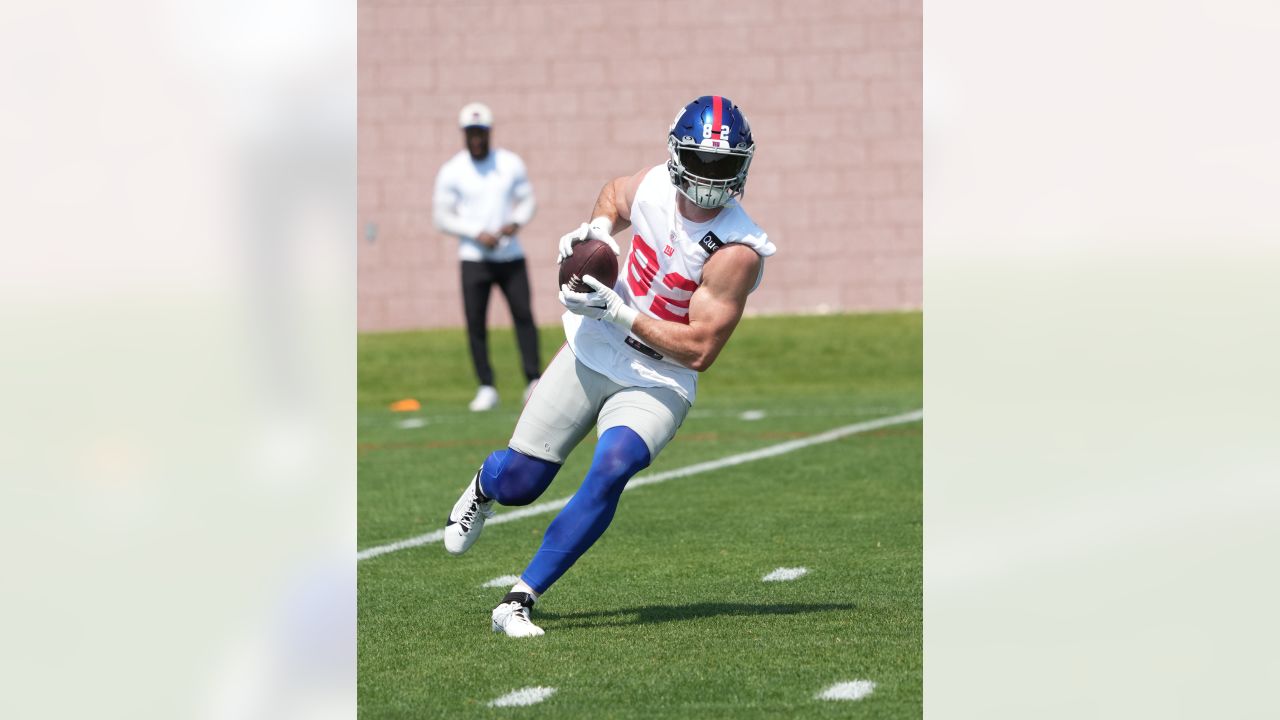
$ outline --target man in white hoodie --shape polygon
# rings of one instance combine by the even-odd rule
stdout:
[[[488,106],[473,102],[462,109],[459,120],[466,146],[443,165],[436,178],[432,211],[436,226],[443,232],[458,237],[462,292],[472,360],[480,388],[469,406],[472,411],[487,411],[497,406],[499,399],[489,358],[486,321],[489,298],[494,284],[502,290],[511,311],[526,381],[526,397],[541,374],[537,330],[531,312],[530,289],[524,254],[515,233],[532,218],[537,204],[522,159],[504,148],[490,149],[490,138],[493,116]]]

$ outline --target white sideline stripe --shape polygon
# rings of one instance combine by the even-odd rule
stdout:
[[[830,700],[859,700],[871,694],[877,685],[873,681],[863,680],[856,680],[834,684],[817,695],[815,699]]]
[[[520,581],[520,577],[516,575],[504,575],[485,582],[482,587],[488,588],[497,587],[509,587]]]
[[[798,579],[808,573],[807,568],[801,567],[792,568],[780,567],[761,578],[764,582],[787,581]]]
[[[416,417],[412,417],[401,420],[397,423],[397,427],[401,429],[410,429],[423,427],[428,423],[424,418]]]
[[[906,413],[847,425],[807,437],[781,443],[756,450],[632,479],[623,490],[628,491],[644,486],[777,456],[815,445],[831,442],[853,435],[895,425],[917,421],[923,419],[923,411],[918,409]],[[443,539],[444,530],[440,529],[426,534],[358,551],[357,560],[364,560],[400,550],[438,542]],[[559,510],[571,499],[567,497],[508,511],[486,521],[486,525],[496,525]]]
[[[487,704],[492,707],[528,706],[544,701],[557,691],[555,687],[533,686],[519,689],[493,700]]]
[[[762,410],[746,410],[739,415],[739,419],[746,421],[753,421],[760,420],[766,417],[766,412]]]

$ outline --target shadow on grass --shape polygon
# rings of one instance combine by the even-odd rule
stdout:
[[[535,621],[541,623],[545,620],[548,627],[565,628],[629,626],[725,616],[791,615],[821,612],[854,610],[856,606],[852,603],[838,604],[804,604],[695,603],[686,605],[659,605],[597,611],[558,613],[551,611],[539,612]]]

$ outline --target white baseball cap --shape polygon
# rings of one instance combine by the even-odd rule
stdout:
[[[492,112],[489,107],[479,102],[472,102],[463,107],[460,113],[459,120],[459,128],[478,127],[491,128],[493,121],[493,117]]]

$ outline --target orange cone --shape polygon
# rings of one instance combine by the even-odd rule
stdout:
[[[411,398],[406,398],[395,402],[390,405],[391,412],[410,412],[420,410],[421,406],[418,400]]]

